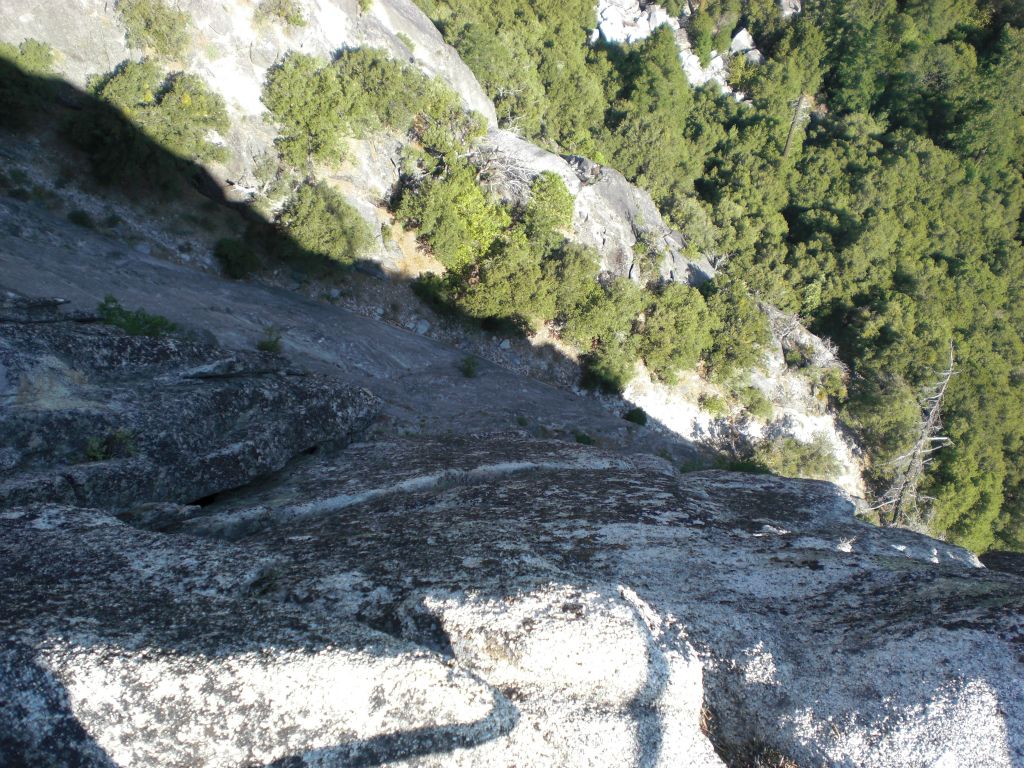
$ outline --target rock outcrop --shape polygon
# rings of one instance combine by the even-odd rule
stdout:
[[[268,353],[227,353],[208,343],[172,336],[133,336],[84,316],[63,317],[56,302],[39,302],[8,293],[0,297],[0,400],[3,404],[0,443],[0,507],[43,501],[102,506],[108,510],[127,511],[155,502],[189,502],[240,485],[278,469],[298,453],[347,438],[366,427],[378,408],[376,398],[366,391],[342,386],[331,379],[288,369],[285,359]]]
[[[150,425],[135,446],[141,504],[128,505],[120,485],[96,483],[87,499],[62,497],[59,487],[37,484],[31,495],[3,503],[0,523],[0,765],[159,766],[579,765],[716,766],[785,757],[799,765],[1019,765],[1024,751],[1024,580],[983,569],[968,552],[910,532],[878,529],[854,519],[849,501],[834,485],[722,472],[679,474],[665,461],[507,434],[351,441],[373,411],[372,397],[317,376],[292,376],[268,355],[233,356],[189,339],[129,337],[78,317],[59,319],[53,306],[11,298],[0,322],[4,387],[0,423],[6,446],[3,487],[26,487],[25,479],[66,474],[82,439],[98,426]],[[181,428],[181,445],[227,458],[214,467],[171,447]],[[149,468],[159,459],[175,482],[154,482]],[[205,406],[224,387],[233,388],[218,414]],[[54,423],[83,424],[57,440]],[[249,440],[252,452],[217,448]],[[211,492],[200,504],[183,503],[199,490]],[[252,387],[274,398],[253,401]]]

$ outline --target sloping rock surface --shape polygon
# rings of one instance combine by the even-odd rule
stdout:
[[[719,472],[678,474],[664,461],[503,434],[358,442],[339,448],[372,409],[366,393],[331,387],[327,380],[253,370],[265,357],[233,362],[244,374],[190,379],[179,372],[217,369],[218,351],[192,342],[126,337],[91,324],[47,321],[53,307],[21,305],[0,326],[6,384],[0,428],[14,437],[9,477],[65,465],[72,450],[56,439],[25,450],[25,437],[47,433],[49,419],[116,402],[123,419],[142,418],[167,376],[187,391],[237,380],[275,382],[280,399],[233,415],[241,433],[276,436],[291,460],[245,485],[225,469],[216,497],[192,506],[155,484],[150,505],[124,513],[121,491],[98,484],[89,503],[44,495],[0,507],[0,765],[65,766],[688,765],[744,765],[766,755],[815,766],[1020,765],[1024,754],[1024,580],[986,570],[967,552],[910,532],[877,529],[854,520],[848,499],[830,484]],[[40,394],[28,401],[38,416],[38,431],[24,430],[15,382],[46,367],[56,371],[45,411]],[[207,441],[235,440],[210,413]],[[178,463],[180,484],[195,483],[190,463]],[[156,446],[140,439],[137,456],[156,456]],[[307,436],[285,441],[295,419]]]
[[[365,427],[377,411],[377,399],[365,390],[342,386],[332,379],[289,370],[281,357],[265,353],[226,352],[210,344],[174,336],[132,336],[87,317],[63,317],[55,305],[8,294],[0,297],[0,506],[50,500],[123,510],[150,502],[198,500],[223,489],[238,486],[280,468],[297,453],[349,436]]]

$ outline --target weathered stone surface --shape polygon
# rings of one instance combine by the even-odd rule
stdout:
[[[1024,580],[984,569],[964,550],[910,532],[878,529],[853,519],[850,501],[833,485],[723,472],[679,474],[665,461],[498,433],[439,439],[378,439],[296,456],[305,447],[349,435],[372,410],[372,398],[317,376],[292,376],[271,355],[227,354],[189,339],[128,337],[92,322],[62,320],[57,305],[8,297],[0,305],[0,351],[5,500],[0,511],[0,765],[95,766],[701,766],[741,765],[761,754],[784,755],[800,765],[1018,765],[1024,758]],[[133,456],[72,466],[78,444],[98,426],[141,430]],[[96,478],[66,496],[65,479],[91,464]],[[200,505],[182,503],[203,490],[217,494]],[[136,481],[132,499],[119,479]]]
[[[168,535],[131,528],[97,511],[48,506],[8,510],[0,520],[0,583],[6,596],[2,734],[9,755],[77,755],[84,764],[155,765],[374,765],[715,765],[718,760],[699,726],[703,709],[718,748],[733,758],[772,749],[805,765],[1013,765],[1021,759],[1021,580],[979,570],[967,552],[913,534],[875,529],[852,520],[845,499],[829,485],[713,472],[677,477],[656,459],[626,459],[579,447],[493,436],[471,441],[404,441],[354,445],[337,455],[307,458],[286,479],[216,501]]]
[[[57,305],[7,294],[0,305],[0,504],[11,505],[42,501],[61,501],[123,510],[148,502],[190,502],[281,468],[294,455],[329,442],[343,441],[367,425],[377,410],[377,399],[364,390],[345,387],[332,380],[287,369],[284,359],[267,353],[229,353],[205,343],[175,336],[156,338],[130,335],[101,323],[62,318]]]

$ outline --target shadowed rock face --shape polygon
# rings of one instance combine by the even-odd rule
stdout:
[[[287,375],[266,356],[232,356],[193,341],[131,337],[92,324],[57,322],[49,308],[28,310],[20,304],[17,321],[0,324],[5,383],[0,428],[5,437],[5,488],[30,486],[24,479],[67,473],[74,440],[47,439],[57,414],[82,419],[106,403],[125,424],[140,425],[164,409],[156,388],[180,388],[180,423],[194,424],[182,445],[215,447],[249,438],[274,460],[218,464],[219,473],[192,475],[210,464],[166,451],[166,440],[139,438],[132,457],[149,505],[127,505],[121,485],[96,481],[89,503],[62,497],[61,486],[31,485],[31,497],[0,510],[0,765],[166,766],[575,765],[712,766],[780,753],[803,765],[1019,765],[1024,758],[1024,580],[984,570],[968,552],[909,532],[877,529],[854,520],[848,500],[831,484],[718,472],[679,475],[662,460],[504,434],[442,439],[385,439],[336,447],[370,417],[372,398],[319,377]],[[226,398],[237,410],[189,420],[186,411],[226,385],[257,387],[274,386],[274,400]],[[44,365],[56,372],[48,395],[19,400]],[[185,504],[198,489],[218,494],[202,506]]]
[[[148,502],[197,500],[281,468],[294,454],[342,439],[365,427],[377,411],[377,400],[366,391],[342,386],[328,378],[288,370],[282,357],[264,353],[225,352],[209,344],[176,337],[133,336],[85,318],[62,318],[56,305],[8,295],[0,298],[0,395],[3,405],[0,446],[0,504],[9,506],[41,500],[101,506],[121,511]]]

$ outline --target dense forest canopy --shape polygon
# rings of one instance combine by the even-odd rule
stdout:
[[[597,21],[593,0],[418,0],[488,89],[504,125],[557,151],[581,154],[611,165],[650,191],[667,218],[687,235],[689,247],[721,264],[723,286],[741,278],[757,297],[802,316],[815,331],[835,339],[852,375],[841,413],[870,453],[869,482],[881,495],[917,436],[925,396],[948,365],[952,346],[956,370],[943,404],[945,434],[952,443],[932,456],[922,491],[933,530],[978,551],[993,547],[1024,549],[1024,249],[1024,32],[1021,5],[1001,0],[874,0],[865,3],[807,0],[801,13],[783,17],[775,0],[702,0],[684,24],[701,58],[747,26],[767,58],[760,66],[735,57],[730,61],[730,84],[748,98],[741,104],[712,85],[692,89],[681,70],[673,31],[665,26],[630,47],[588,41]],[[693,324],[708,316],[708,331],[720,336],[729,313],[706,312],[692,301],[684,311]],[[690,361],[693,350],[647,350],[654,365],[668,353]],[[678,14],[683,4],[674,0],[665,7]]]

